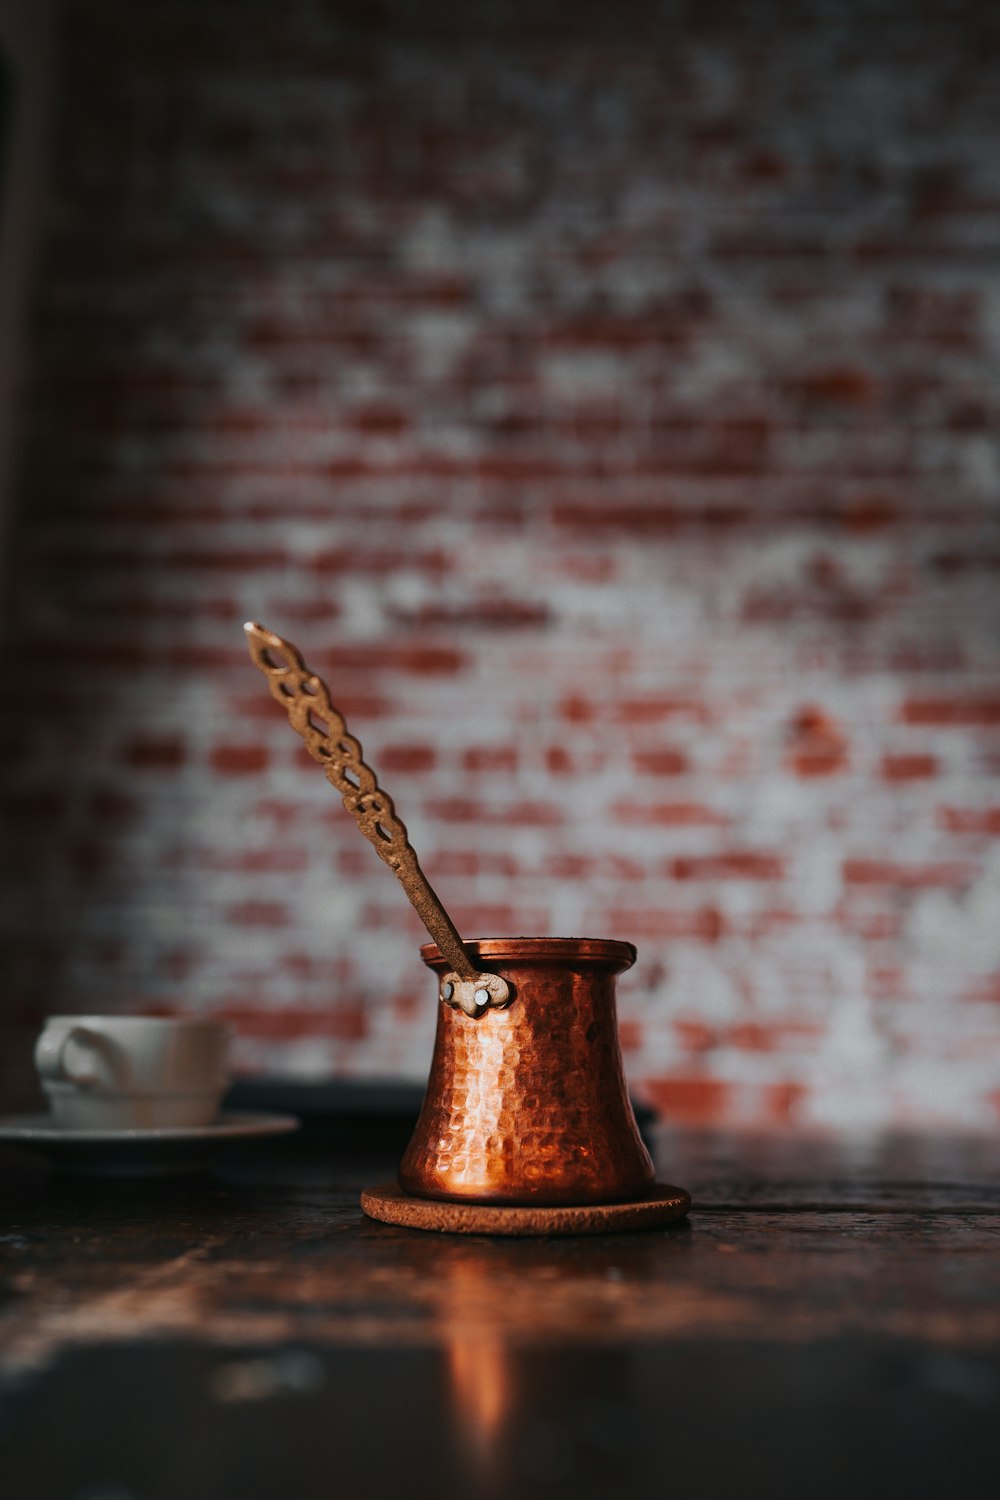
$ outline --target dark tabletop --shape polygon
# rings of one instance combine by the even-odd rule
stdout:
[[[0,1306],[0,1472],[5,1500],[283,1500],[537,1496],[758,1495],[769,1497],[988,1495],[1000,1494],[1000,1153],[994,1140],[928,1136],[846,1140],[678,1134],[657,1141],[660,1179],[689,1187],[696,1203],[688,1223],[643,1233],[573,1239],[495,1240],[393,1229],[361,1217],[358,1189],[392,1176],[399,1143],[321,1131],[228,1154],[211,1175],[142,1184],[57,1176],[19,1152],[0,1151],[2,1302]]]

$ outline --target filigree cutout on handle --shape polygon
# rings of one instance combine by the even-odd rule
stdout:
[[[378,786],[376,775],[363,759],[363,749],[357,738],[349,732],[344,717],[331,701],[326,685],[319,676],[309,670],[296,647],[258,625],[245,626],[253,661],[266,677],[273,697],[281,704],[313,759],[323,766],[328,781],[340,792],[345,806],[381,858],[396,871],[418,864],[403,823],[396,813],[392,798]]]
[[[332,702],[325,682],[308,668],[296,646],[252,621],[245,626],[252,660],[266,678],[273,697],[281,704],[312,758],[323,767],[327,780],[340,792],[345,807],[382,860],[393,870],[422,921],[455,972],[449,976],[453,992],[446,998],[443,983],[440,991],[443,1002],[458,1005],[473,1017],[490,1006],[501,1007],[509,1003],[512,994],[501,976],[479,973],[470,960],[457,931],[423,873],[390,796],[378,784],[374,770],[364,761],[361,743],[349,731],[344,717]]]

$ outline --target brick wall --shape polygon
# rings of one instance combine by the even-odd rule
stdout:
[[[1000,117],[1000,11],[976,4],[767,4],[287,3],[91,0],[65,7],[47,246],[37,269],[34,348],[10,566],[5,780],[16,855],[4,904],[9,1094],[22,1092],[28,1035],[46,1009],[194,1007],[238,1021],[241,1067],[306,1075],[423,1074],[436,1011],[415,917],[292,734],[245,656],[240,623],[251,616],[296,639],[331,682],[464,934],[581,933],[634,939],[641,961],[620,987],[623,1034],[633,1083],[675,1120],[989,1123],[1000,1111]]]

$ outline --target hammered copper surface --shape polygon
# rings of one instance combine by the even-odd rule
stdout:
[[[479,940],[465,945],[480,968],[501,974],[514,989],[513,1002],[504,1010],[489,1009],[476,1017],[439,1005],[435,1050],[423,1109],[398,1174],[405,1191],[434,1198],[517,1204],[602,1204],[640,1197],[654,1183],[653,1165],[639,1135],[624,1079],[615,1008],[615,976],[633,964],[636,950],[626,942],[592,939],[520,938]],[[448,963],[434,944],[420,949],[425,962],[440,974]]]

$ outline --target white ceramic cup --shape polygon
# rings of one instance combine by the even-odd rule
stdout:
[[[213,1124],[227,1080],[228,1025],[211,1019],[84,1015],[48,1017],[36,1044],[35,1063],[57,1124],[68,1129],[93,1130],[195,1127]]]

